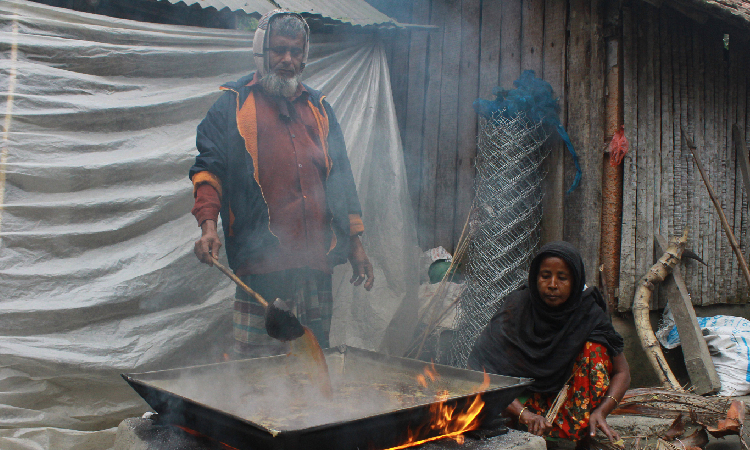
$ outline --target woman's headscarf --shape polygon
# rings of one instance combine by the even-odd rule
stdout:
[[[261,77],[270,72],[269,63],[269,59],[266,51],[271,34],[271,27],[276,16],[287,15],[296,17],[303,23],[305,34],[304,54],[300,70],[304,70],[306,64],[308,59],[309,47],[309,27],[307,23],[301,15],[287,10],[275,9],[264,14],[260,19],[253,40],[253,52],[258,73]]]
[[[534,378],[534,383],[528,388],[532,391],[550,393],[559,391],[571,375],[574,361],[587,340],[605,345],[611,358],[623,352],[623,339],[614,329],[606,309],[606,304],[597,287],[585,288],[585,275],[583,261],[578,251],[569,243],[560,241],[550,243],[542,247],[531,263],[527,284],[507,296],[497,313],[480,335],[469,357],[469,367],[475,370],[482,370],[503,375]],[[565,261],[572,274],[572,287],[570,296],[565,303],[557,307],[549,307],[538,294],[537,277],[541,263],[546,257],[560,257]]]

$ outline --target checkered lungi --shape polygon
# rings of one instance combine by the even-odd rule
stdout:
[[[301,268],[263,274],[254,274],[241,276],[242,281],[271,303],[277,298],[284,300],[301,323],[312,331],[322,348],[328,348],[332,311],[332,279],[330,274],[307,268]],[[235,342],[235,352],[238,356],[257,357],[288,352],[286,344],[267,336],[265,327],[264,308],[246,292],[238,287],[235,296],[233,322]]]

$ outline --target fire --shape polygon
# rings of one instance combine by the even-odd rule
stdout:
[[[457,406],[445,404],[448,397],[448,391],[440,391],[436,397],[437,403],[430,405],[430,422],[422,425],[415,429],[409,430],[407,440],[404,444],[387,450],[397,450],[423,444],[427,442],[448,438],[455,440],[459,445],[464,443],[463,433],[476,429],[478,425],[476,419],[482,410],[485,404],[481,397],[481,393],[474,396],[470,404],[461,411],[457,411]],[[438,380],[439,376],[433,364],[423,371],[431,381]],[[477,390],[481,392],[488,389],[490,380],[486,372],[483,381]],[[426,377],[420,374],[417,378],[418,382],[426,387]],[[429,438],[420,438],[421,436],[434,435],[440,434]]]

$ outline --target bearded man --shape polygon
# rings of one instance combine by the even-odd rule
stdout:
[[[279,297],[286,301],[303,324],[312,330],[322,347],[328,347],[332,307],[332,267],[350,260],[353,270],[352,283],[369,291],[374,283],[373,271],[359,237],[364,230],[356,189],[341,130],[333,111],[320,92],[299,82],[309,52],[309,26],[299,14],[275,9],[261,18],[253,42],[254,55],[258,71],[220,88],[225,91],[198,126],[196,143],[199,153],[189,175],[194,187],[195,204],[192,211],[201,229],[201,237],[195,243],[195,254],[201,262],[211,265],[221,246],[216,220],[221,216],[229,266],[249,286],[270,302]],[[265,332],[263,308],[238,287],[234,304],[235,352],[240,356],[264,356],[285,351],[284,345],[270,338]]]

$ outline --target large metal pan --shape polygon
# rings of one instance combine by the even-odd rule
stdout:
[[[484,378],[484,373],[435,365],[440,377],[423,388],[415,381],[427,365],[422,361],[393,357],[351,347],[342,346],[324,351],[334,391],[333,399],[325,399],[293,358],[285,355],[137,374],[121,375],[158,414],[163,422],[189,428],[239,449],[373,450],[394,447],[406,441],[409,432],[430,420],[430,405],[436,403],[435,393],[443,393],[446,405],[464,409],[474,399]],[[490,386],[481,394],[486,410],[502,410],[531,383],[529,379],[489,375]],[[427,430],[427,438],[440,433]]]

